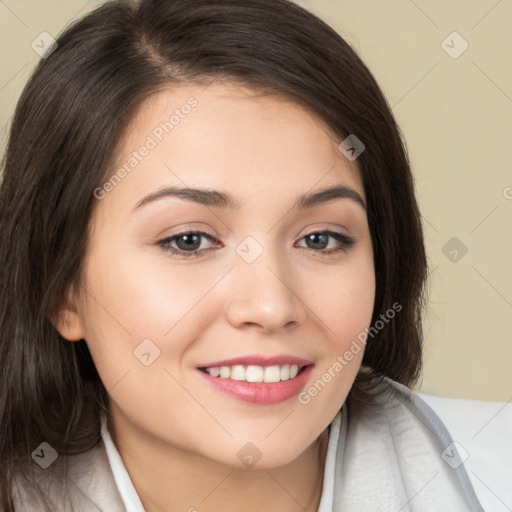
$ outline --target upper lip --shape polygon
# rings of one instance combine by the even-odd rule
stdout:
[[[205,368],[225,366],[229,366],[242,365],[247,366],[251,365],[264,367],[278,365],[280,366],[285,364],[301,366],[306,366],[314,364],[312,361],[290,355],[279,355],[268,357],[253,355],[249,356],[245,356],[224,360],[217,361],[198,366],[198,368]]]

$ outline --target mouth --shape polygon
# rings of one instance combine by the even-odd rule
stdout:
[[[197,367],[202,377],[216,389],[242,401],[263,404],[272,404],[282,402],[291,398],[299,393],[305,385],[308,377],[314,366],[313,362],[291,356],[279,356],[272,358],[248,357],[216,362]]]

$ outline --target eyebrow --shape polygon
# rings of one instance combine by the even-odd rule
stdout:
[[[336,186],[328,187],[316,192],[302,195],[296,201],[293,208],[296,209],[305,209],[337,199],[349,199],[357,203],[366,211],[366,205],[360,194],[350,187],[343,185],[338,185]]]
[[[142,198],[131,211],[137,210],[147,204],[153,202],[170,197],[175,197],[207,206],[232,210],[236,210],[241,207],[242,201],[224,192],[208,189],[183,187],[165,187]],[[336,185],[311,193],[304,194],[298,197],[293,205],[292,209],[306,209],[338,199],[350,199],[361,206],[366,212],[366,205],[360,194],[350,187],[343,185]]]

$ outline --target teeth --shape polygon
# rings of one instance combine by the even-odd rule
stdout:
[[[221,366],[220,369],[219,373],[221,378],[229,378],[231,375],[231,368],[226,366]],[[209,370],[208,368],[207,371]]]
[[[230,378],[234,380],[246,380],[246,371],[244,366],[238,365],[236,365],[231,368],[231,376]]]
[[[246,378],[247,382],[263,382],[264,380],[264,370],[262,367],[258,366],[248,366],[245,373],[246,373]]]
[[[265,382],[279,382],[280,380],[280,367],[278,366],[270,366],[265,368],[264,379]]]
[[[210,368],[209,369],[209,374],[214,377],[219,377],[221,373],[220,370],[221,370],[220,367],[212,367]],[[227,368],[226,366],[225,368]]]
[[[289,378],[291,379],[295,377],[297,375],[299,368],[297,365],[291,365],[290,367],[289,374]]]
[[[230,378],[234,380],[244,381],[256,383],[259,382],[274,383],[291,379],[297,376],[300,368],[298,365],[292,365],[287,364],[280,366],[277,365],[265,367],[253,365],[245,366],[241,365],[214,367],[205,368],[205,370],[210,376],[226,379]]]

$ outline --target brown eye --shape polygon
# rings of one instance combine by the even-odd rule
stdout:
[[[198,256],[199,253],[204,251],[208,248],[202,247],[203,240],[205,239],[211,242],[215,239],[207,233],[201,232],[183,232],[163,239],[157,242],[157,245],[161,246],[163,250],[167,251],[173,254],[181,255],[185,257],[194,256]]]
[[[327,254],[343,251],[347,251],[354,245],[355,241],[354,239],[342,233],[330,231],[322,231],[308,234],[301,240],[305,240],[307,248],[313,249],[313,250]],[[335,241],[330,247],[331,239],[334,239]]]
[[[178,249],[187,251],[192,250],[197,250],[201,245],[201,235],[194,233],[192,234],[188,234],[182,235],[175,237],[176,243]]]

